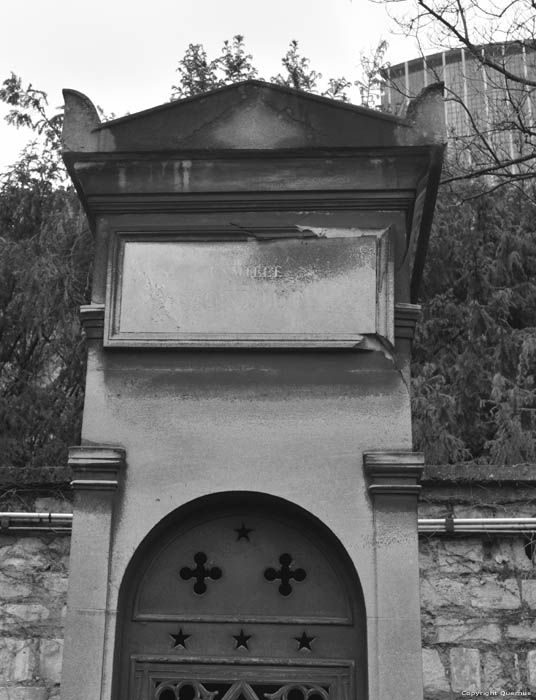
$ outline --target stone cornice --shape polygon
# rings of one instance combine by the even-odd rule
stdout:
[[[504,484],[536,484],[536,464],[528,463],[523,463],[515,465],[495,465],[467,463],[468,464],[436,465],[426,465],[422,480],[423,484],[432,486],[449,485],[473,485],[482,484],[488,486]]]
[[[68,463],[72,470],[73,478],[70,485],[75,489],[112,491],[117,489],[120,472],[125,466],[125,451],[122,447],[102,446],[80,446],[70,448]]]
[[[369,477],[369,493],[373,496],[380,494],[387,495],[412,495],[417,496],[421,489],[419,482],[424,467],[424,454],[408,451],[394,451],[392,452],[372,452],[364,453],[363,457],[365,474]]]
[[[179,194],[175,193],[92,195],[86,199],[94,215],[136,213],[150,214],[157,213],[241,212],[246,211],[293,211],[297,209],[312,208],[318,211],[326,211],[345,210],[356,211],[380,208],[384,210],[406,210],[411,207],[412,201],[409,191],[397,192],[395,196],[385,192],[372,193],[350,192],[327,193],[272,193],[268,196],[264,193],[248,193],[237,197],[224,193],[198,194]]]

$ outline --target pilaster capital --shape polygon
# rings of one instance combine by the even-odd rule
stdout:
[[[369,493],[373,496],[378,494],[389,495],[418,495],[421,488],[419,483],[424,467],[424,453],[405,451],[394,451],[392,452],[369,452],[363,454],[364,468],[365,472],[369,478]]]
[[[420,304],[398,303],[395,306],[395,311],[394,315],[395,321],[395,338],[401,338],[412,340],[414,336],[416,325],[421,315],[422,308]]]
[[[69,448],[68,463],[72,470],[73,478],[70,485],[76,490],[86,490],[113,491],[117,489],[120,472],[124,469],[126,452],[124,448],[108,446],[78,446]]]
[[[104,331],[104,322],[105,304],[90,304],[80,306],[80,321],[86,336],[89,339],[103,339]]]

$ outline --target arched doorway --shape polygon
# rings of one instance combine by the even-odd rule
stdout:
[[[161,522],[145,539],[130,563],[121,586],[116,644],[116,699],[135,700],[346,700],[366,697],[366,628],[363,598],[357,574],[346,552],[331,532],[310,514],[282,500],[251,494],[226,494],[204,498],[177,510]]]

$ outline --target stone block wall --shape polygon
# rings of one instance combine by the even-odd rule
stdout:
[[[51,700],[59,697],[63,643],[63,627],[65,614],[70,540],[69,533],[13,531],[0,522],[0,700]],[[0,511],[71,512],[66,470],[47,470],[37,475],[30,470],[13,472],[0,470]],[[49,482],[42,485],[43,477]]]
[[[530,543],[530,535],[504,536],[438,534],[420,536],[421,588],[425,700],[449,700],[466,697],[528,697],[536,692],[536,554]],[[69,535],[51,532],[24,533],[0,529],[0,700],[55,700],[59,695],[63,629],[68,573]],[[536,472],[511,467],[506,476],[484,474],[475,469],[460,476],[452,466],[446,471],[428,469],[425,476],[419,517],[534,517],[536,513]],[[65,471],[47,475],[48,485],[10,482],[0,491],[0,511],[16,510],[66,512],[71,509]]]
[[[423,641],[423,663],[426,700],[449,700],[453,698],[472,697],[528,697],[536,692],[536,575],[535,552],[530,542],[536,533],[509,535],[486,534],[462,535],[440,533],[420,536],[421,606]],[[536,470],[533,465],[507,468],[459,467],[428,468],[425,473],[419,516],[423,518],[481,518],[536,517]]]
[[[536,570],[525,552],[525,541],[520,538],[433,538],[421,539],[420,546],[423,653],[426,699],[452,698],[452,693],[501,691],[516,692],[536,690],[536,600],[533,593],[536,589]]]
[[[63,640],[63,624],[68,576],[69,536],[18,536],[0,535],[0,700],[46,700],[57,696],[61,677],[61,663]]]

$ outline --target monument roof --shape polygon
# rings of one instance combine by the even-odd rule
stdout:
[[[93,227],[99,216],[201,214],[209,216],[210,212],[327,211],[400,212],[408,228],[400,245],[412,269],[412,299],[416,295],[440,174],[445,133],[442,85],[431,85],[410,103],[405,119],[289,88],[258,81],[246,81],[102,123],[93,102],[77,91],[65,90],[65,114],[63,130],[63,158]]]
[[[275,150],[390,147],[405,145],[432,145],[444,141],[435,118],[428,119],[424,129],[412,119],[406,120],[370,109],[315,95],[291,88],[255,80],[251,80],[223,87],[203,94],[174,101],[106,122],[101,122],[96,109],[87,97],[74,90],[64,90],[65,103],[64,152],[143,152],[205,150]],[[428,91],[428,102],[438,102],[433,89]]]

